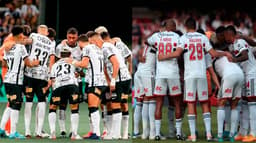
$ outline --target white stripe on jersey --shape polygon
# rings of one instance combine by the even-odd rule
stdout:
[[[23,61],[28,55],[28,54],[24,45],[19,44],[15,44],[8,52],[4,51],[4,55],[3,59],[6,61],[8,66],[8,70],[5,76],[4,83],[17,84],[22,85],[23,81],[24,73],[24,61]]]
[[[65,62],[65,59],[61,59],[55,63],[52,68],[51,73],[51,78],[54,78],[53,89],[54,91],[57,88],[68,85],[78,85],[77,78],[76,80],[75,73],[75,67],[72,65]]]

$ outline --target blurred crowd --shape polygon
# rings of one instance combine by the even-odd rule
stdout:
[[[14,25],[29,25],[33,31],[35,29],[38,23],[37,23],[39,16],[39,0],[2,0],[0,4],[0,44],[2,44],[2,42],[6,36],[10,33],[11,30]]]
[[[222,25],[226,26],[231,24],[236,26],[236,29],[245,35],[250,36],[256,39],[256,17],[249,12],[245,12],[240,10],[239,11],[231,10],[219,9],[217,10],[207,10],[207,12],[202,11],[198,10],[175,10],[167,12],[163,12],[157,11],[160,13],[158,18],[148,15],[142,16],[136,16],[136,13],[133,12],[132,29],[132,43],[133,59],[134,71],[136,71],[137,59],[137,54],[139,49],[143,44],[146,38],[152,33],[159,30],[161,23],[164,19],[170,18],[174,18],[177,26],[177,30],[179,30],[183,33],[186,33],[184,23],[187,18],[191,16],[197,20],[197,28],[203,29],[205,31],[214,31],[218,27]],[[147,13],[154,13],[155,11],[149,9]]]

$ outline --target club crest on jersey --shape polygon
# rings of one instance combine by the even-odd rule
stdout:
[[[156,86],[156,91],[161,91],[162,90],[161,86]]]
[[[232,89],[231,88],[227,88],[227,90],[226,88],[224,93],[232,93]]]

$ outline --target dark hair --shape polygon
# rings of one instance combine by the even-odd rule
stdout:
[[[28,25],[23,25],[23,34],[28,37],[30,35],[31,31],[31,27]]]
[[[72,27],[67,30],[67,34],[78,34],[78,30],[76,28]]]
[[[56,36],[56,31],[52,28],[48,28],[48,34],[49,32],[48,37],[51,38],[55,38]]]
[[[103,38],[102,39],[108,38],[106,37],[110,37],[110,34],[107,32],[103,32],[99,35]]]
[[[176,33],[180,36],[184,35],[183,34],[180,30],[175,30],[177,31],[173,31]]]
[[[88,38],[90,38],[96,35],[100,35],[96,32],[92,31],[88,31],[86,34]]]
[[[79,34],[78,41],[87,42],[88,42],[88,38],[86,34],[81,34],[80,36]]]
[[[196,29],[196,20],[193,18],[191,17],[187,19],[185,23],[185,26],[189,29]]]
[[[63,58],[70,57],[71,53],[72,52],[60,52],[60,57]]]
[[[227,26],[225,30],[228,31],[234,32],[232,33],[236,35],[236,30],[234,26],[232,25],[228,25],[230,26]]]
[[[16,36],[22,33],[23,33],[23,27],[18,25],[16,25],[12,28],[11,33],[14,35],[12,36]]]
[[[204,30],[200,28],[200,29],[197,30],[197,32],[202,34],[205,35],[205,31]]]
[[[225,27],[224,26],[220,26],[215,30],[216,34],[219,34],[225,31]]]

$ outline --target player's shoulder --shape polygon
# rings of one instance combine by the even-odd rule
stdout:
[[[234,45],[239,46],[237,47],[244,46],[248,47],[248,43],[243,39],[237,39],[236,41],[235,39]]]

